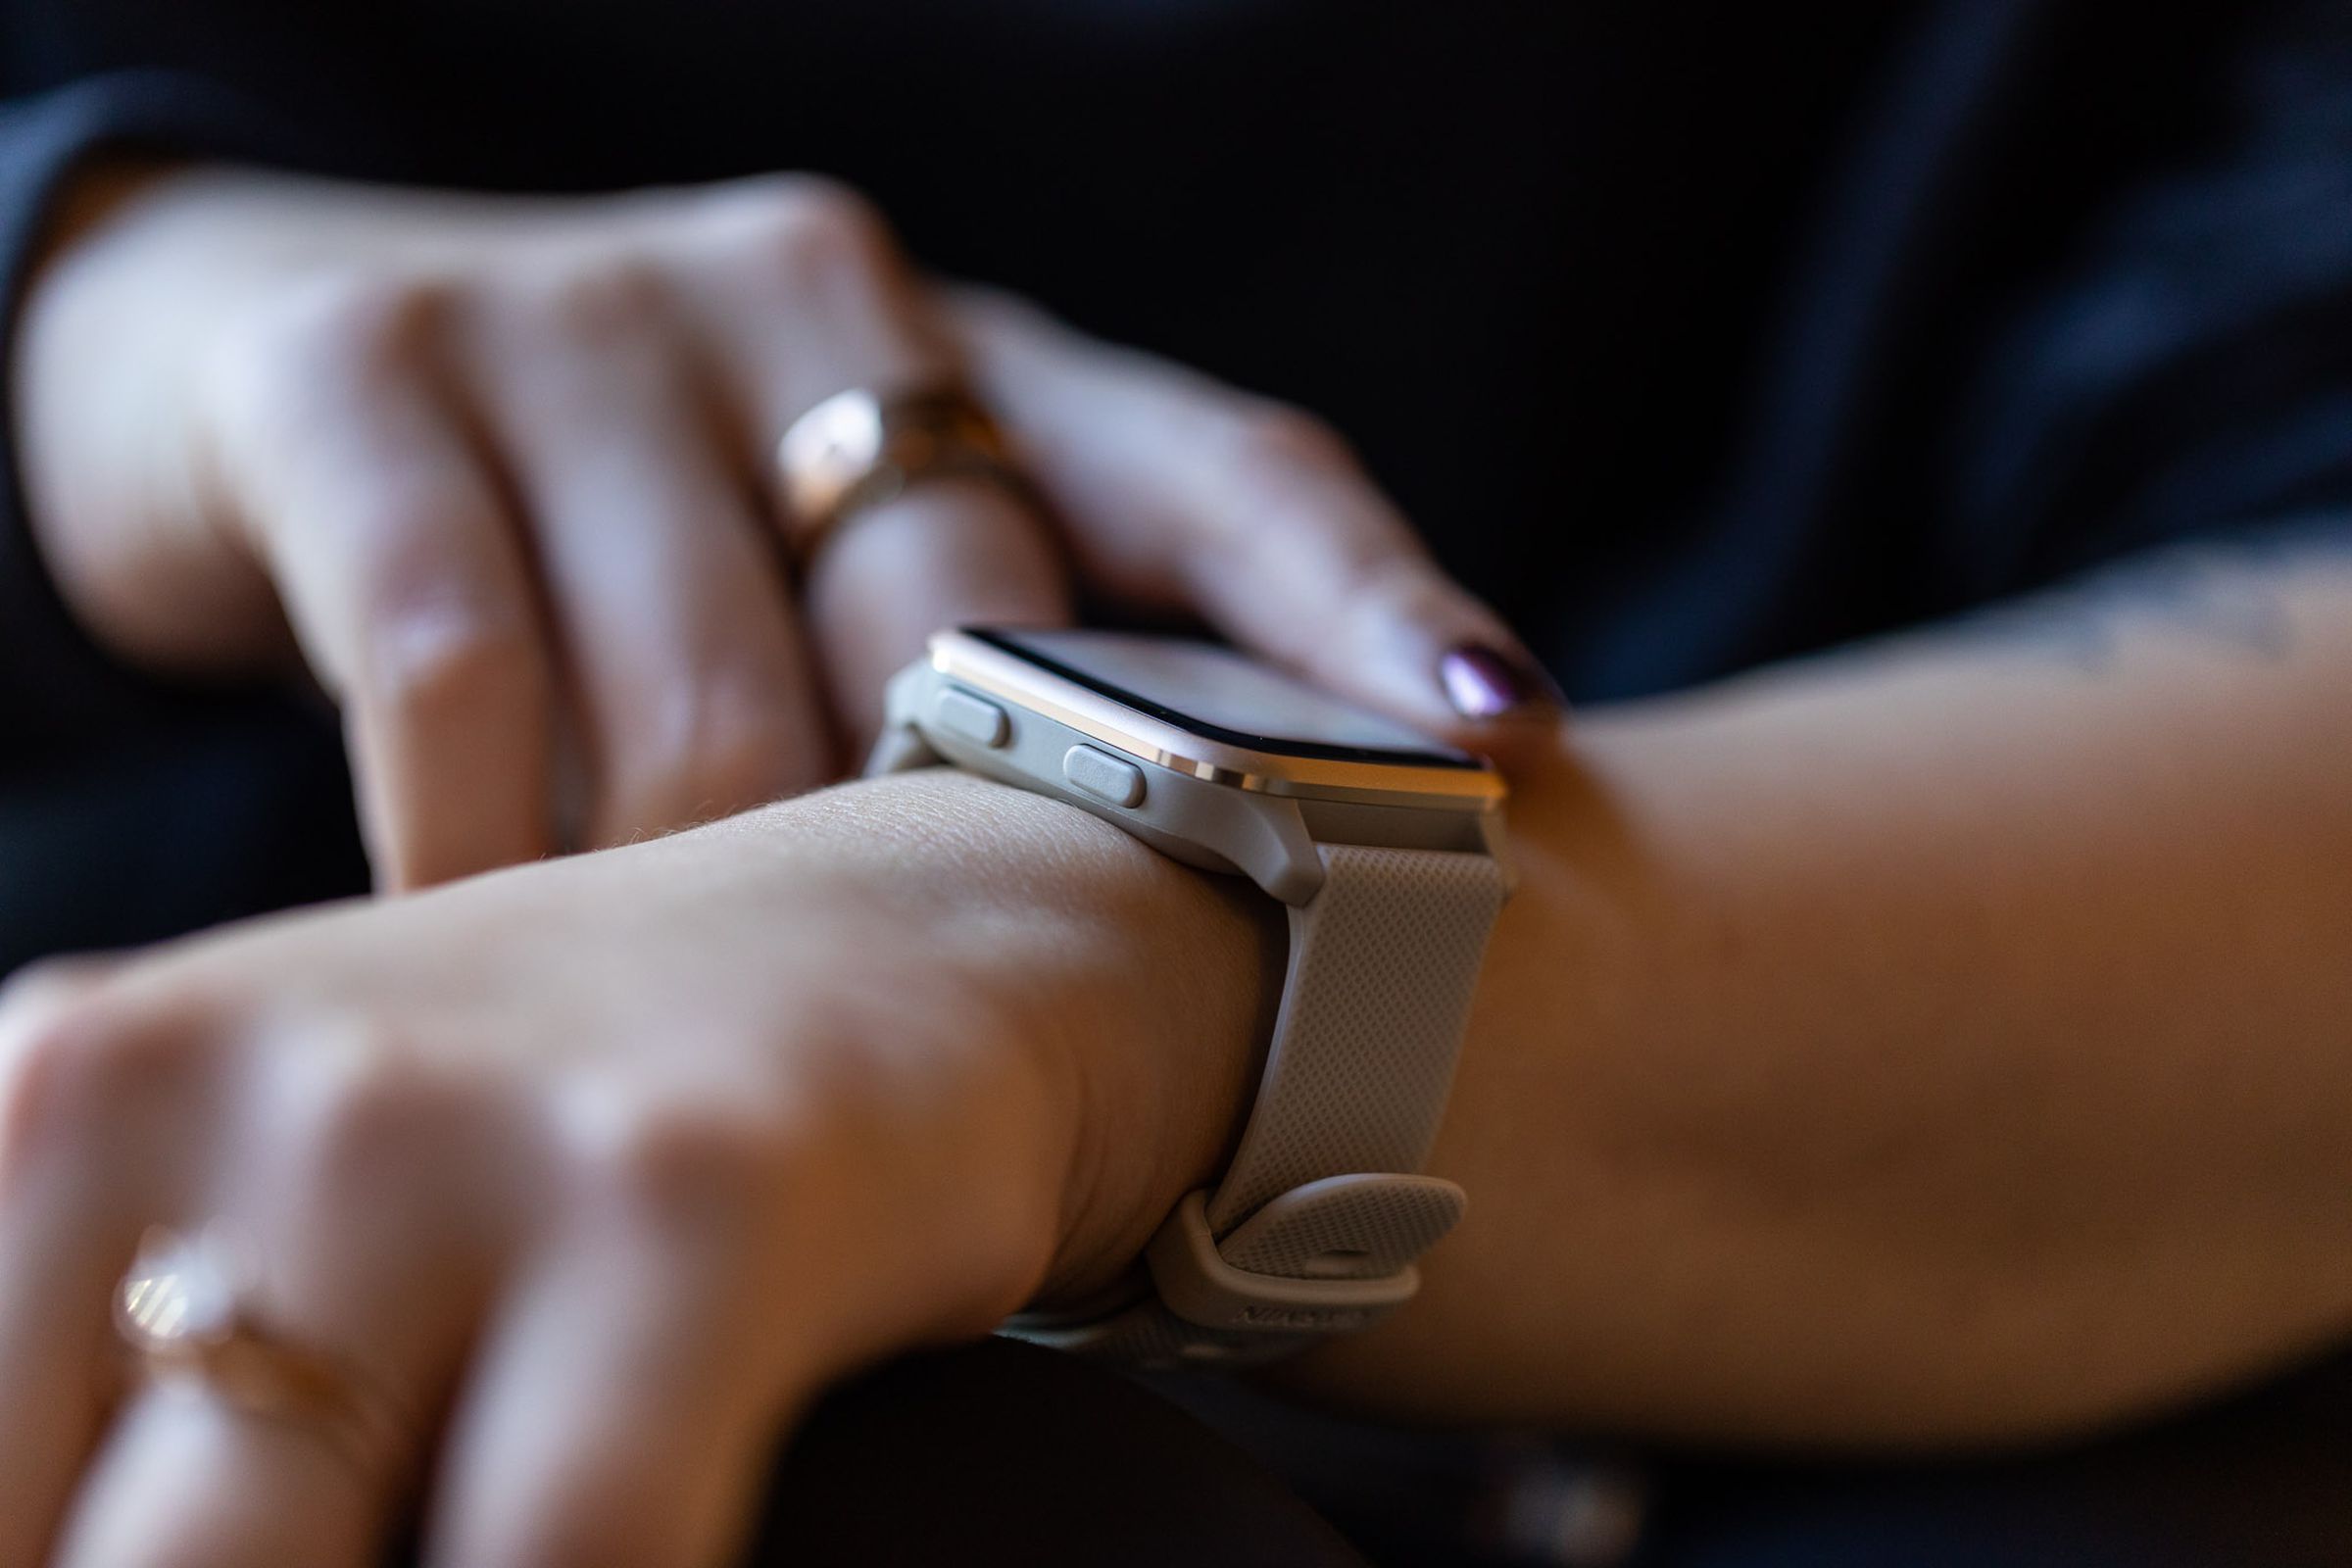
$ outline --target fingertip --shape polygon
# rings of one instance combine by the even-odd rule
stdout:
[[[1550,730],[1569,707],[1556,679],[1492,611],[1437,571],[1416,564],[1386,586],[1358,597],[1343,611],[1337,636],[1314,641],[1304,666],[1340,694],[1363,700],[1399,720],[1463,745],[1480,740],[1505,745],[1522,730]]]
[[[1475,725],[1554,717],[1567,708],[1566,698],[1555,679],[1527,652],[1489,640],[1468,640],[1448,645],[1437,660],[1433,677],[1457,718]]]
[[[1358,638],[1310,663],[1303,672],[1337,695],[1381,712],[1453,748],[1494,760],[1504,768],[1555,748],[1569,710],[1556,679],[1512,637],[1483,615],[1365,622]]]

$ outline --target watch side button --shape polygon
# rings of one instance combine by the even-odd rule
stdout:
[[[1002,747],[1007,742],[1010,727],[1008,717],[1003,709],[959,689],[946,688],[937,692],[932,704],[931,720],[940,729],[990,748]]]
[[[1132,808],[1141,804],[1146,792],[1145,776],[1140,768],[1093,747],[1081,745],[1071,747],[1063,759],[1063,774],[1068,783],[1088,794],[1118,807]]]

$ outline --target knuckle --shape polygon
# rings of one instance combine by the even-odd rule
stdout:
[[[654,1104],[634,1106],[605,1118],[585,1152],[592,1185],[621,1211],[662,1232],[758,1221],[774,1211],[793,1184],[794,1144],[787,1131],[760,1114],[746,1109]]]
[[[13,1160],[67,1117],[69,1105],[84,1098],[76,1092],[103,1027],[90,1004],[69,982],[42,966],[34,966],[12,978],[0,996],[0,1160]]]
[[[382,592],[370,611],[358,680],[360,701],[395,717],[422,718],[478,709],[486,703],[528,699],[538,682],[536,649],[529,630],[520,620],[460,591],[436,593],[413,591]]]
[[[286,441],[304,439],[351,399],[427,377],[454,299],[454,286],[441,279],[392,273],[347,272],[299,283],[257,305],[218,338],[197,371],[207,408],[215,411],[229,453],[241,464],[268,469]]]
[[[95,1130],[141,1099],[168,1090],[204,1062],[209,1032],[191,1019],[163,1020],[136,1012],[73,969],[37,969],[13,981],[0,1004],[0,1175],[12,1176],[52,1150],[88,1140]]]
[[[672,295],[668,281],[659,266],[640,257],[616,257],[564,271],[546,282],[537,306],[554,331],[566,338],[591,345],[635,343],[660,332],[672,312]]]
[[[871,202],[849,186],[820,176],[796,174],[762,181],[735,195],[728,220],[736,237],[788,283],[818,289],[870,278],[896,269],[897,245],[889,223]]]
[[[262,307],[245,331],[231,335],[237,383],[252,395],[300,395],[323,374],[338,373],[373,380],[409,374],[423,368],[452,306],[453,288],[447,281],[421,274],[387,271],[349,271],[319,277],[287,290]]]
[[[477,1108],[476,1083],[469,1075],[433,1064],[408,1034],[379,1022],[361,1022],[335,1030],[330,1043],[309,1042],[288,1067],[295,1075],[292,1123],[298,1163],[314,1191],[344,1194],[379,1192],[389,1183],[410,1181],[423,1161],[435,1158]]]
[[[43,1016],[94,992],[111,966],[104,960],[86,956],[52,956],[26,963],[0,981],[0,1038],[33,1018]]]
[[[1230,433],[1230,458],[1237,471],[1247,479],[1280,485],[1301,474],[1327,475],[1354,471],[1355,460],[1348,443],[1331,424],[1312,414],[1286,405],[1270,404],[1253,409],[1240,417]]]

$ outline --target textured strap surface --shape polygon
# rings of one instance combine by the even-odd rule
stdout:
[[[1361,1326],[1413,1293],[1413,1260],[1458,1220],[1464,1197],[1447,1182],[1417,1177],[1441,1121],[1489,932],[1508,890],[1506,869],[1488,854],[1318,844],[1324,879],[1311,902],[1290,907],[1290,948],[1284,993],[1250,1118],[1227,1172],[1210,1194],[1191,1196],[1152,1244],[1149,1268],[1160,1294],[1079,1320],[1015,1317],[1003,1331],[1075,1351],[1143,1363],[1243,1363],[1278,1357],[1326,1334]],[[868,771],[896,771],[937,760],[912,724],[886,731]]]
[[[1322,845],[1327,880],[1309,906],[1291,908],[1291,949],[1286,986],[1257,1099],[1231,1167],[1207,1202],[1208,1223],[1224,1262],[1252,1274],[1301,1279],[1370,1278],[1397,1273],[1449,1227],[1460,1213],[1461,1194],[1444,1182],[1414,1180],[1440,1123],[1488,935],[1506,893],[1505,872],[1491,857],[1460,853]],[[1312,1342],[1316,1334],[1210,1328],[1181,1318],[1156,1298],[1091,1322],[1049,1326],[1016,1320],[1006,1331],[1067,1349],[1142,1364],[1244,1364],[1277,1358]],[[1397,1179],[1332,1182],[1327,1178],[1388,1172]]]
[[[1207,1221],[1221,1239],[1278,1194],[1322,1177],[1356,1172],[1416,1173],[1424,1163],[1442,1115],[1489,931],[1504,898],[1504,869],[1488,856],[1464,853],[1319,845],[1327,879],[1312,902],[1290,909],[1291,945],[1285,988],[1256,1101],[1231,1166],[1210,1197]]]

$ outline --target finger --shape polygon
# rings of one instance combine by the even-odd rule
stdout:
[[[1309,416],[1243,395],[1164,362],[1092,342],[1028,308],[991,296],[963,296],[955,316],[975,379],[1008,422],[1067,532],[1083,575],[1113,593],[1198,612],[1236,642],[1291,666],[1321,685],[1423,727],[1491,750],[1501,739],[1495,720],[1553,715],[1557,701],[1546,677],[1497,614],[1446,575],[1336,437]]]
[[[511,515],[460,412],[442,394],[435,347],[445,307],[430,291],[393,289],[326,294],[302,302],[230,382],[221,457],[253,546],[269,565],[310,664],[344,708],[364,827],[379,882],[408,889],[541,855],[549,848],[550,670],[526,564]]]
[[[774,444],[792,421],[823,399],[853,387],[884,391],[956,381],[961,369],[927,289],[912,275],[883,223],[858,200],[827,185],[757,181],[719,194],[709,217],[713,229],[703,265],[708,331],[746,411],[744,445],[772,480]],[[1069,618],[1068,588],[1057,540],[1028,500],[985,479],[942,477],[916,482],[896,498],[845,519],[805,564],[806,609],[822,655],[828,692],[854,752],[862,752],[879,726],[884,684],[940,626],[978,621],[1054,625]],[[782,514],[780,484],[770,502]]]
[[[721,1356],[719,1343],[764,1343],[719,1332],[685,1305],[686,1281],[650,1270],[642,1259],[582,1253],[557,1263],[518,1294],[484,1342],[474,1381],[457,1409],[435,1490],[425,1561],[430,1568],[491,1563],[627,1563],[633,1568],[711,1568],[733,1560],[775,1444],[764,1378]]]
[[[723,815],[822,783],[833,773],[833,745],[771,538],[755,502],[753,482],[732,456],[707,385],[674,323],[664,286],[652,273],[611,270],[563,281],[481,328],[476,375],[530,516],[576,694],[592,773],[591,843],[610,846]]]
[[[91,1052],[91,1021],[84,1009],[103,970],[76,961],[71,969],[49,963],[11,979],[0,1006],[0,1563],[42,1563],[79,1473],[96,1446],[115,1395],[111,1294],[135,1245],[135,1227],[110,1215],[102,1200],[120,1166],[93,1158],[87,1141],[74,1136],[92,1086],[82,1068]]]
[[[54,1563],[60,1568],[206,1568],[266,1562],[276,1568],[351,1568],[369,1561],[387,1527],[392,1494],[379,1478],[358,1473],[330,1438],[297,1423],[242,1412],[192,1388],[159,1385],[136,1396],[125,1408],[88,1474]]]
[[[374,1559],[389,1525],[412,1492],[427,1432],[477,1315],[486,1264],[507,1210],[467,1177],[486,1167],[473,1155],[509,1141],[503,1122],[454,1102],[427,1080],[390,1070],[363,1045],[326,1037],[296,1053],[239,1054],[240,1115],[220,1142],[245,1151],[231,1168],[220,1169],[218,1148],[157,1189],[181,1194],[194,1217],[163,1216],[230,1295],[247,1359],[219,1373],[179,1369],[141,1373],[80,1482],[54,1560],[65,1568],[173,1568],[269,1562],[275,1568],[350,1568]],[[415,1158],[420,1145],[442,1154],[437,1166]]]
[[[101,1250],[88,1240],[26,1235],[24,1226],[13,1223],[0,1228],[0,1265],[9,1274],[0,1294],[0,1410],[4,1410],[6,1465],[0,1465],[0,1562],[42,1563],[79,1474],[97,1446],[113,1400],[104,1373],[114,1348],[108,1329],[112,1284],[130,1253]]]
[[[1029,507],[1000,486],[983,479],[943,477],[911,486],[893,501],[861,514],[834,533],[810,564],[808,576],[808,615],[825,648],[836,708],[859,748],[870,745],[881,723],[884,688],[891,674],[921,654],[929,634],[942,627],[963,624],[1060,625],[1071,618],[1059,550]]]

